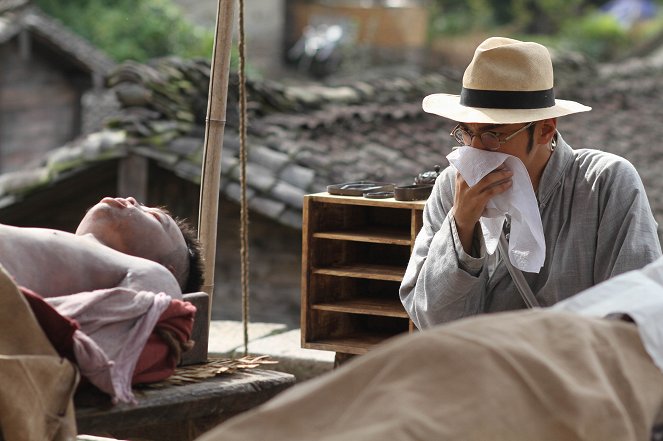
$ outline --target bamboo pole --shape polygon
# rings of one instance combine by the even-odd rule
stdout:
[[[205,267],[203,289],[209,296],[209,312],[208,321],[211,317],[214,284],[214,276],[216,249],[221,156],[226,115],[226,107],[228,88],[234,12],[236,0],[218,0],[214,47],[212,56],[204,146],[202,162],[200,200],[199,204],[198,237],[201,243]]]

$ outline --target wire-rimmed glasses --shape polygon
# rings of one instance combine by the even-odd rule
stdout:
[[[498,150],[501,146],[520,133],[534,124],[534,122],[530,122],[502,139],[500,139],[500,136],[504,136],[504,133],[499,133],[492,131],[485,131],[478,134],[473,134],[466,129],[459,125],[456,125],[452,130],[450,134],[460,145],[471,145],[473,138],[479,136],[481,140],[483,147],[490,150]]]

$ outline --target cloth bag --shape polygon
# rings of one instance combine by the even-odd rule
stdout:
[[[73,395],[78,383],[78,372],[72,363],[58,355],[39,325],[27,302],[6,270],[0,266],[0,323],[4,324],[0,339],[0,428],[5,441],[39,441],[50,440],[57,441],[74,440],[77,433],[73,403]]]

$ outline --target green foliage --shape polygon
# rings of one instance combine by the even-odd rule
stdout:
[[[441,0],[435,0],[432,5],[433,13],[432,12],[431,31],[431,35],[457,35],[472,30],[493,26],[492,15],[488,4],[490,0],[470,0],[462,2]]]
[[[455,0],[433,0],[435,11],[432,25],[435,31],[444,34],[456,34],[463,31],[507,26],[512,27],[531,33],[542,33],[553,32],[559,29],[565,18],[577,16],[578,12],[588,5],[588,0],[469,0],[462,2]]]
[[[432,14],[430,38],[434,39],[440,36],[460,36],[475,33],[511,36],[525,40],[538,41],[548,46],[564,50],[579,51],[596,60],[603,61],[622,56],[630,49],[650,39],[654,40],[657,35],[663,35],[663,13],[654,19],[639,23],[630,29],[626,29],[612,16],[599,11],[599,7],[608,0],[476,0],[461,2],[454,0],[434,0]],[[663,8],[663,0],[655,0],[659,7]]]
[[[184,19],[179,9],[169,0],[34,0],[45,12],[59,19],[78,34],[84,37],[119,61],[129,59],[145,61],[151,58],[168,55],[179,55],[185,57],[201,57],[210,58],[214,42],[213,31],[196,26]]]
[[[602,60],[614,57],[622,52],[629,46],[630,40],[628,32],[613,16],[607,14],[595,12],[580,18],[572,22],[568,21],[561,31],[558,36],[561,44],[570,49],[579,51],[584,53],[592,58]]]

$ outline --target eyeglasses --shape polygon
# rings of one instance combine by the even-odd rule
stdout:
[[[504,136],[504,134],[491,131],[485,131],[478,134],[473,134],[459,125],[456,125],[453,129],[450,134],[460,145],[471,145],[473,138],[479,136],[484,147],[490,150],[498,150],[501,146],[520,133],[534,124],[534,122],[530,122],[524,126],[500,140],[500,136]]]

